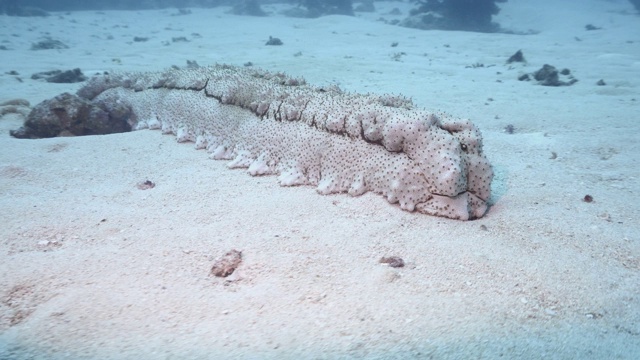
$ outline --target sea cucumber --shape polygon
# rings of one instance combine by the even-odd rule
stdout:
[[[320,194],[347,193],[355,197],[369,191],[382,195],[391,203],[398,203],[400,209],[461,220],[480,218],[486,213],[491,190],[492,167],[483,153],[481,133],[471,121],[417,108],[410,100],[400,96],[350,94],[337,89],[308,86],[303,80],[282,74],[223,65],[142,73],[116,73],[96,76],[77,92],[79,96],[88,99],[115,118],[126,119],[133,129],[159,129],[166,134],[174,134],[179,142],[194,142],[196,149],[206,149],[213,159],[228,160],[229,168],[245,168],[251,176],[276,175],[281,186],[313,185]]]

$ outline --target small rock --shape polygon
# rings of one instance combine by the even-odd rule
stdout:
[[[86,80],[87,78],[78,67],[74,69],[65,71],[59,70],[55,70],[36,73],[31,76],[31,79],[37,80],[42,79],[48,82],[55,83],[71,83],[82,82]]]
[[[40,50],[61,49],[68,49],[69,47],[65,44],[58,40],[50,39],[52,38],[47,38],[47,39],[40,41],[31,45],[31,50]]]
[[[397,256],[391,256],[389,257],[383,257],[378,261],[381,263],[386,264],[391,267],[396,268],[400,267],[404,267],[405,263],[404,263],[403,259]]]
[[[142,182],[139,182],[136,186],[138,189],[143,190],[151,189],[155,187],[155,183],[149,180],[146,180]]]
[[[565,68],[560,71],[558,71],[555,67],[548,64],[544,64],[542,68],[533,73],[533,77],[537,80],[540,85],[547,86],[566,86],[573,85],[578,80],[569,75],[571,74],[570,70]],[[569,81],[560,80],[560,75],[569,76]]]
[[[283,43],[279,38],[275,38],[271,36],[269,36],[269,40],[267,41],[265,45],[277,46],[282,45],[283,45]]]
[[[34,107],[29,114],[22,128],[10,131],[11,136],[18,138],[47,138],[66,135],[94,135],[127,132],[132,129],[127,121],[130,114],[130,109],[111,109],[107,112],[98,105],[78,96],[67,93],[63,93],[50,100],[46,100]]]
[[[233,250],[227,252],[222,258],[217,259],[213,266],[211,270],[211,274],[217,277],[226,277],[232,274],[240,264],[242,260],[242,255],[241,251]]]
[[[509,64],[515,62],[526,62],[526,61],[521,50],[519,50],[514,54],[507,60],[507,64]]]

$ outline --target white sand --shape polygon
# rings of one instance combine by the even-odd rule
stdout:
[[[486,151],[494,166],[493,205],[480,221],[463,222],[405,212],[378,196],[320,196],[310,187],[280,188],[273,177],[254,178],[207,158],[205,153],[152,130],[107,136],[26,140],[9,138],[8,131],[21,126],[18,116],[5,116],[0,123],[0,359],[52,359],[377,358],[580,358],[640,358],[640,161],[640,19],[626,0],[542,1],[508,0],[497,20],[507,29],[540,31],[536,36],[411,30],[375,21],[397,5],[406,15],[409,4],[376,2],[378,13],[352,17],[332,16],[317,19],[255,18],[226,15],[226,8],[195,10],[188,16],[170,16],[175,10],[128,12],[77,12],[44,18],[0,18],[0,42],[12,50],[1,52],[0,101],[22,97],[34,104],[63,92],[75,92],[81,84],[50,84],[29,79],[34,72],[79,67],[87,74],[113,69],[157,70],[195,60],[202,65],[221,62],[239,65],[249,61],[262,68],[305,77],[311,84],[338,84],[349,91],[406,94],[422,106],[470,118],[483,130]],[[545,63],[569,68],[580,81],[572,87],[545,87],[515,80],[519,74],[539,69]],[[214,259],[231,249],[243,250],[244,262],[235,274],[225,280],[208,276]],[[68,50],[30,51],[29,46],[46,35],[70,45]],[[400,255],[408,265],[394,270],[378,263],[380,256]],[[529,64],[508,66],[504,60],[521,48]],[[282,38],[284,47],[263,46],[269,35]],[[148,179],[158,184],[153,190],[138,190],[135,184]],[[161,44],[182,35],[191,42]],[[587,23],[603,27],[598,31],[585,31]],[[502,131],[510,123],[517,129],[513,135]],[[134,36],[150,37],[148,42],[132,42]],[[19,71],[22,82],[4,72]],[[592,204],[581,201],[586,194],[594,196]],[[607,86],[594,85],[601,78]],[[484,67],[466,68],[480,62]]]

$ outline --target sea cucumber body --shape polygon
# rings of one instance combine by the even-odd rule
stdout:
[[[391,203],[398,203],[401,209],[463,220],[481,217],[486,212],[492,177],[491,167],[483,154],[480,133],[470,121],[454,119],[417,109],[406,98],[348,94],[331,89],[313,88],[287,76],[225,66],[152,73],[107,75],[94,78],[78,94],[91,99],[109,112],[128,108],[128,121],[134,129],[160,129],[163,133],[174,134],[180,142],[194,142],[197,149],[206,149],[214,159],[228,160],[230,168],[246,168],[250,175],[276,175],[282,186],[313,185],[320,194],[345,193],[355,196],[370,191],[380,194]]]

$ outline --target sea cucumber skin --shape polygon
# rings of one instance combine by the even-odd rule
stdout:
[[[92,79],[78,94],[91,99],[107,110],[125,105],[130,108],[129,122],[134,129],[159,129],[166,134],[174,134],[179,142],[194,142],[197,149],[206,149],[214,159],[227,160],[229,168],[245,168],[252,176],[275,175],[282,186],[313,185],[320,194],[346,193],[355,196],[371,191],[382,195],[391,203],[397,203],[404,210],[464,220],[482,217],[486,213],[493,173],[490,165],[482,151],[482,139],[479,131],[470,121],[451,118],[415,108],[408,100],[398,97],[350,94],[302,85],[302,81],[277,74],[225,66],[151,73],[106,75]]]

